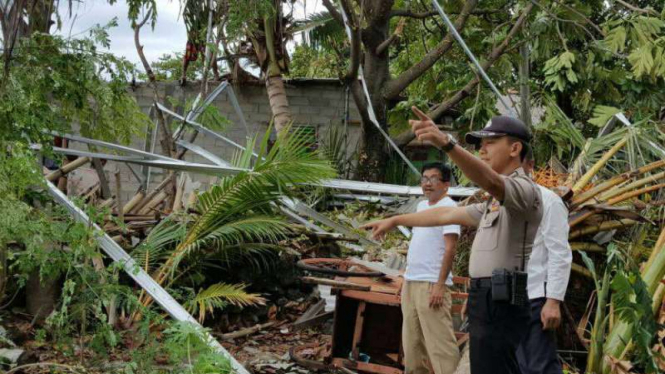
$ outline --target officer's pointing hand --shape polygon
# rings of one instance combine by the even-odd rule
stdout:
[[[376,240],[383,239],[386,233],[393,229],[395,226],[392,219],[388,218],[389,219],[385,219],[376,221],[368,223],[360,227],[361,229],[370,230],[372,231],[372,239]]]
[[[428,142],[438,147],[442,147],[447,144],[449,139],[447,135],[440,131],[432,119],[416,107],[412,106],[412,111],[418,118],[418,120],[408,120],[413,132],[418,140],[422,142]]]

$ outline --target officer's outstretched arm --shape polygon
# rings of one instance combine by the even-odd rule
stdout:
[[[503,177],[495,171],[486,163],[458,145],[447,153],[448,157],[460,168],[464,175],[499,201],[504,201],[505,186]],[[413,132],[420,141],[428,142],[433,144],[438,147],[442,147],[448,144],[449,140],[448,135],[443,133],[427,115],[414,106],[411,110],[418,116],[419,120],[409,120]],[[519,148],[517,152],[519,155]]]
[[[426,227],[441,226],[455,224],[469,226],[475,226],[477,223],[467,211],[465,207],[438,207],[415,213],[401,215],[365,224],[360,228],[372,230],[372,237],[375,239],[381,239],[388,232],[397,226],[420,227]]]
[[[452,149],[447,155],[460,169],[464,175],[500,202],[504,200],[505,186],[504,177],[495,171],[487,164],[463,148],[458,146]]]

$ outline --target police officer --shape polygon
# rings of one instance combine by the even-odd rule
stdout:
[[[470,365],[472,374],[519,374],[520,370],[516,356],[518,346],[527,329],[530,318],[528,302],[522,302],[526,297],[526,282],[522,282],[509,293],[520,296],[511,300],[505,294],[505,285],[523,274],[542,215],[541,195],[537,186],[525,173],[521,166],[526,155],[531,137],[528,129],[520,120],[505,116],[495,116],[483,130],[467,133],[466,142],[480,147],[479,158],[457,145],[453,137],[440,131],[433,121],[414,106],[413,111],[419,119],[410,121],[414,133],[419,141],[428,142],[442,149],[467,177],[491,195],[487,202],[463,207],[440,207],[416,213],[397,216],[367,224],[365,228],[372,229],[374,238],[380,238],[396,226],[426,227],[456,224],[479,227],[472,246],[469,267],[470,283],[468,306],[470,342]]]

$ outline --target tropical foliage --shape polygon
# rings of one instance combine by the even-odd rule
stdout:
[[[230,269],[233,264],[243,260],[266,256],[278,249],[277,244],[291,232],[287,222],[277,212],[275,203],[285,197],[294,196],[294,185],[315,183],[321,179],[332,177],[335,173],[329,162],[320,157],[319,152],[307,150],[308,139],[297,132],[289,132],[288,127],[273,146],[268,149],[270,128],[260,143],[258,157],[252,158],[253,142],[248,143],[247,150],[236,157],[235,165],[253,170],[220,179],[219,183],[198,196],[196,207],[191,214],[162,221],[134,253],[135,259],[142,261],[143,267],[152,272],[155,279],[162,284],[175,287],[185,276],[191,282],[195,280],[191,273],[198,270],[201,265],[213,263],[224,269]],[[213,309],[232,304],[241,306],[261,303],[263,301],[258,295],[245,293],[243,285],[209,284],[188,302],[191,309],[197,311],[201,320],[205,319],[205,314]],[[144,306],[150,304],[152,300],[146,296],[142,298]],[[196,281],[190,286],[200,286]]]

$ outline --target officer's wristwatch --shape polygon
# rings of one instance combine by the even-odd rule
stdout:
[[[452,150],[458,143],[457,142],[453,136],[449,134],[447,134],[448,138],[448,143],[440,148],[446,153]]]

